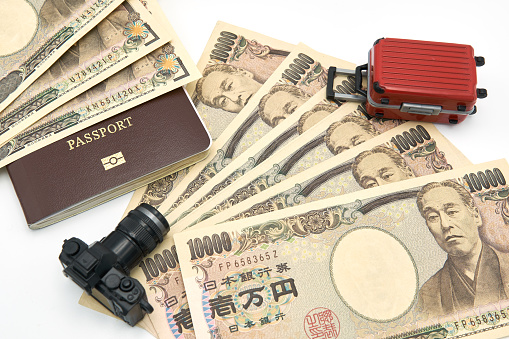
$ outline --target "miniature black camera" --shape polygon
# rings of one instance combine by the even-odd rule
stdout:
[[[59,258],[64,268],[64,275],[71,278],[78,285],[114,314],[133,326],[144,317],[145,313],[150,313],[154,310],[148,301],[146,292],[140,282],[133,278],[129,277],[130,271],[134,267],[162,241],[164,236],[169,230],[169,224],[162,214],[155,208],[147,204],[142,204],[129,213],[108,236],[90,246],[81,240],[76,238],[65,240]]]

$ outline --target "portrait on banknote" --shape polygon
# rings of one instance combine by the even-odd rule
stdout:
[[[352,174],[359,185],[364,188],[370,188],[386,184],[408,179],[415,177],[415,175],[410,167],[406,163],[403,157],[395,150],[384,146],[377,146],[370,150],[365,151],[361,153],[356,157],[352,166]]]
[[[215,108],[219,108],[229,112],[236,113],[240,112],[252,96],[263,85],[254,78],[254,74],[248,71],[229,64],[217,64],[207,67],[203,72],[203,77],[197,82],[195,92],[201,102],[208,106]]]
[[[506,299],[509,294],[509,255],[496,250],[481,240],[478,229],[483,226],[483,219],[472,197],[465,187],[453,181],[432,182],[424,186],[417,195],[417,206],[431,233],[442,250],[447,253],[447,260],[439,271],[424,283],[419,292],[418,307],[430,317],[457,312],[480,305],[484,305]]]
[[[274,127],[294,112],[311,97],[298,87],[285,84],[274,86],[267,94],[262,97],[259,104],[259,109],[258,113],[263,121],[270,126]]]
[[[351,115],[337,122],[330,126],[326,133],[325,141],[327,146],[331,152],[336,155],[346,150],[356,146],[376,136],[380,133],[375,129],[373,124],[368,120],[359,116]]]
[[[337,110],[338,106],[331,104],[326,104],[320,103],[315,105],[312,109],[304,113],[300,118],[298,122],[298,131],[299,135],[303,134],[304,132],[308,130],[330,114]]]
[[[232,113],[238,113],[243,109],[253,95],[259,90],[271,73],[284,59],[290,53],[270,46],[261,44],[255,40],[248,39],[243,36],[225,30],[220,32],[217,41],[209,55],[210,61],[203,71],[203,78],[196,83],[194,90],[189,90],[193,95],[193,100],[199,111],[201,104],[211,108]]]

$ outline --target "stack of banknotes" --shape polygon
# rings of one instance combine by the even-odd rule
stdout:
[[[198,79],[201,75],[160,8],[156,0],[2,0],[2,10],[15,16],[0,25],[5,37],[12,40],[2,41],[0,49],[0,168],[28,154],[119,113]]]
[[[474,166],[432,123],[367,118],[363,104],[326,101],[327,67],[354,68],[351,63],[319,53],[303,44],[294,46],[245,29],[218,22],[197,66],[204,76],[186,87],[215,142],[207,160],[154,182],[136,192],[125,212],[144,202],[159,208],[172,226],[164,241],[131,274],[144,284],[154,309],[139,325],[158,338],[444,338],[471,336],[498,337],[509,334],[509,166],[504,159]],[[354,92],[354,78],[338,75],[334,80],[334,91],[347,94]],[[98,304],[84,294],[79,303],[100,311]]]
[[[509,166],[505,160],[474,165],[430,123],[368,118],[362,104],[326,101],[327,69],[332,66],[353,70],[356,65],[316,51],[303,44],[293,45],[241,28],[218,22],[196,67],[190,60],[155,0],[79,0],[71,1],[42,1],[41,18],[24,38],[33,42],[13,41],[1,62],[0,105],[0,166],[74,132],[184,84],[214,141],[209,158],[193,166],[169,175],[135,192],[126,212],[144,202],[159,208],[172,226],[165,240],[130,273],[144,285],[154,310],[138,324],[157,338],[401,338],[501,337],[509,334]],[[354,78],[338,75],[334,80],[334,91],[348,94],[354,92]],[[79,303],[106,313],[96,301],[84,294]],[[30,50],[34,57],[20,62],[19,50]],[[24,1],[26,17],[33,15],[32,1]]]

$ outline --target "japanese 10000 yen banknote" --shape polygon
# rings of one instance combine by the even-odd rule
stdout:
[[[417,178],[232,222],[181,232],[174,237],[194,326],[197,337],[226,338],[314,338],[318,336],[333,338],[454,338],[474,336],[492,338],[509,334],[509,222],[508,191],[509,167],[505,159]]]
[[[222,22],[218,22],[215,27],[197,65],[198,69],[204,73],[209,74],[209,80],[214,80],[217,86],[215,94],[219,95],[224,94],[227,101],[229,97],[244,98],[237,104],[245,105],[248,101],[267,80],[295,46],[263,35],[252,31]],[[197,98],[204,96],[209,98],[213,93],[206,82],[205,92],[201,84],[196,92],[196,83],[192,82],[186,87],[213,140],[217,138],[237,115],[236,110],[228,106],[222,107],[217,107],[218,98],[211,102],[204,99],[204,103]],[[140,203],[147,203],[155,207],[159,206],[171,191],[175,187],[182,181],[189,170],[185,169],[171,174],[137,190],[134,194],[127,210],[137,207]]]
[[[199,72],[168,22],[165,28],[171,32],[172,40],[117,73],[58,108],[16,136],[0,148],[0,168],[28,154],[78,131],[172,90],[200,77]],[[92,141],[95,137],[90,135],[88,139],[68,143],[70,150]]]
[[[44,73],[0,113],[0,146],[58,107],[142,57],[172,40],[168,30],[142,6],[140,0],[128,0],[123,3],[78,41]],[[110,83],[110,87],[121,84]],[[125,81],[121,77],[117,81]]]
[[[240,203],[254,195],[332,157],[346,149],[357,146],[363,142],[404,122],[400,120],[390,120],[368,119],[364,106],[357,103],[345,103],[338,109],[336,105],[330,103],[326,106],[322,103],[315,105],[308,105],[314,97],[302,106],[301,118],[278,136],[265,142],[268,135],[258,142],[255,146],[233,161],[229,167],[215,176],[200,189],[196,194],[202,197],[171,227],[176,231],[182,230]],[[314,126],[279,149],[275,147],[291,133],[295,130],[301,131],[309,126],[311,120],[315,120],[317,115],[324,115],[326,107],[334,111]],[[249,160],[237,169],[232,165],[243,157]],[[294,114],[283,123],[294,118]],[[315,96],[324,94],[321,90]],[[218,180],[220,184],[214,185]],[[324,102],[324,96],[320,98]],[[234,185],[230,184],[235,181]]]
[[[412,122],[408,122],[373,138],[356,147],[321,162],[317,162],[310,168],[288,178],[284,178],[277,184],[264,189],[267,175],[262,175],[249,184],[252,194],[246,193],[246,200],[239,202],[235,196],[224,199],[205,215],[201,214],[197,227],[245,218],[315,201],[404,180],[463,167],[472,164],[465,156],[431,124]],[[271,161],[276,169],[283,163]],[[344,120],[351,120],[348,116]]]
[[[327,80],[327,68],[333,64],[343,68],[353,68],[353,64],[317,52],[300,43],[242,110],[225,132],[217,139],[212,147],[209,157],[199,164],[194,166],[186,177],[177,188],[172,191],[160,208],[171,224],[198,201],[201,197],[194,193],[238,157],[293,113],[312,96],[325,87]]]
[[[124,0],[65,0],[61,1],[43,0],[3,0],[0,9],[1,18],[0,31],[2,35],[0,42],[0,112],[41,75],[76,42],[121,4]]]

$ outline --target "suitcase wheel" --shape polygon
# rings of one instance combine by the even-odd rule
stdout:
[[[456,119],[449,119],[449,123],[452,124],[457,124],[458,122],[458,120]]]
[[[484,65],[485,64],[485,60],[484,57],[480,56],[476,56],[474,57],[476,64],[476,66],[479,67]]]
[[[386,91],[384,89],[380,87],[378,82],[374,82],[373,85],[374,90],[378,93],[381,94],[382,94]]]
[[[488,94],[487,95],[487,90],[483,88],[477,88],[477,97],[481,99],[486,98]]]

